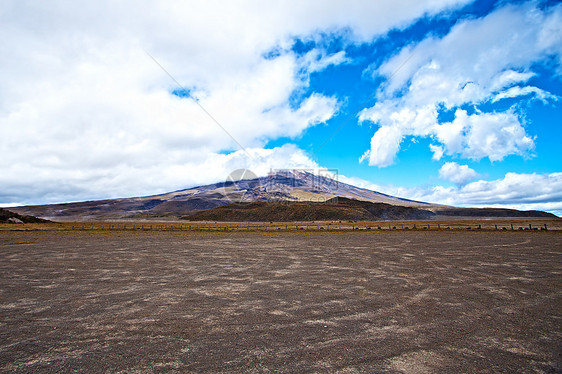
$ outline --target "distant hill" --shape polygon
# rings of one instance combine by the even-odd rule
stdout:
[[[42,223],[49,222],[48,220],[42,219],[32,216],[25,215],[21,215],[11,211],[1,208],[0,209],[0,223]]]
[[[383,203],[375,203],[344,198],[335,198],[323,203],[301,202],[259,202],[240,204],[232,204],[199,212],[182,218],[189,220],[198,221],[274,221],[278,222],[289,221],[327,221],[350,220],[362,221],[385,220],[407,220],[430,219],[436,214],[430,211],[417,208],[400,206]]]

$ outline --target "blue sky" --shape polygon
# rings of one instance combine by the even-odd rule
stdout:
[[[9,0],[0,16],[3,59],[0,63],[0,149],[5,156],[0,162],[0,206],[148,195],[224,180],[234,169],[247,168],[260,175],[279,168],[338,169],[340,180],[406,198],[464,206],[492,206],[547,210],[562,215],[562,176],[560,152],[562,105],[562,6],[553,1],[398,0],[391,2],[340,1],[202,2],[145,1],[141,7],[133,1],[71,4],[55,1],[48,7],[38,2],[24,5]]]
[[[558,149],[562,135],[562,103],[559,99],[562,95],[561,76],[555,72],[560,69],[554,55],[547,55],[528,61],[531,63],[511,65],[508,61],[498,68],[498,72],[512,68],[518,72],[528,72],[534,75],[528,80],[513,87],[535,87],[550,93],[552,97],[541,101],[534,93],[496,101],[486,100],[477,103],[467,102],[462,105],[442,108],[437,122],[442,123],[450,121],[456,108],[464,108],[471,112],[478,110],[487,113],[514,111],[534,145],[523,151],[508,149],[497,159],[491,159],[484,154],[472,157],[459,155],[445,155],[437,161],[432,159],[430,144],[434,143],[431,136],[405,136],[394,161],[391,165],[380,167],[370,166],[368,162],[357,162],[369,145],[369,141],[378,124],[371,122],[360,123],[357,118],[359,111],[376,103],[376,93],[386,81],[382,76],[369,74],[400,50],[430,37],[444,39],[458,23],[470,24],[486,18],[490,13],[506,7],[525,9],[530,4],[523,2],[476,1],[454,11],[430,17],[423,17],[405,28],[393,30],[383,37],[367,43],[346,43],[346,29],[340,33],[322,35],[319,40],[309,41],[296,40],[292,49],[301,55],[321,45],[329,53],[345,52],[349,62],[311,74],[309,88],[301,95],[306,96],[312,92],[320,92],[325,95],[337,97],[343,103],[338,113],[323,125],[311,128],[294,142],[308,152],[322,165],[332,165],[340,169],[342,174],[351,175],[378,183],[389,183],[407,187],[414,187],[424,183],[450,185],[455,183],[439,178],[439,168],[446,162],[463,163],[489,179],[502,178],[507,172],[524,173],[552,173],[560,171],[561,157]],[[268,146],[278,146],[291,139],[282,138],[269,141]],[[555,4],[533,4],[546,11],[551,10]]]

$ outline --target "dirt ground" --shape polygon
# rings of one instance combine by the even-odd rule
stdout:
[[[395,373],[476,372],[562,372],[562,232],[549,231],[457,231],[429,231],[295,232],[275,233],[253,232],[35,231],[0,231],[0,371],[13,373],[46,372],[142,373],[147,372],[376,372]]]

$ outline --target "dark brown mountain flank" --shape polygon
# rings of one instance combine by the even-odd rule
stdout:
[[[436,210],[436,213],[441,216],[451,217],[483,217],[506,218],[557,218],[557,216],[551,213],[533,210],[527,211],[522,211],[510,209],[496,208],[444,208]]]
[[[49,221],[32,216],[26,215],[21,215],[10,211],[5,209],[0,208],[0,223],[44,223]]]
[[[363,221],[384,220],[407,220],[430,219],[436,214],[427,210],[411,207],[399,206],[383,203],[375,203],[345,198],[335,198],[322,203],[304,202],[258,202],[243,204],[231,204],[199,212],[182,218],[189,220],[198,221],[274,221],[278,222],[289,221],[326,221],[349,220]]]

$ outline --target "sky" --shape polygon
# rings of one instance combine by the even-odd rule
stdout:
[[[562,216],[562,157],[559,150],[562,136],[562,5],[555,1],[394,0],[390,1],[128,1],[4,1],[0,14],[0,207],[151,195],[222,181],[235,169],[245,168],[261,176],[274,169],[336,170],[338,180],[404,198],[461,206],[484,206],[546,210]]]

